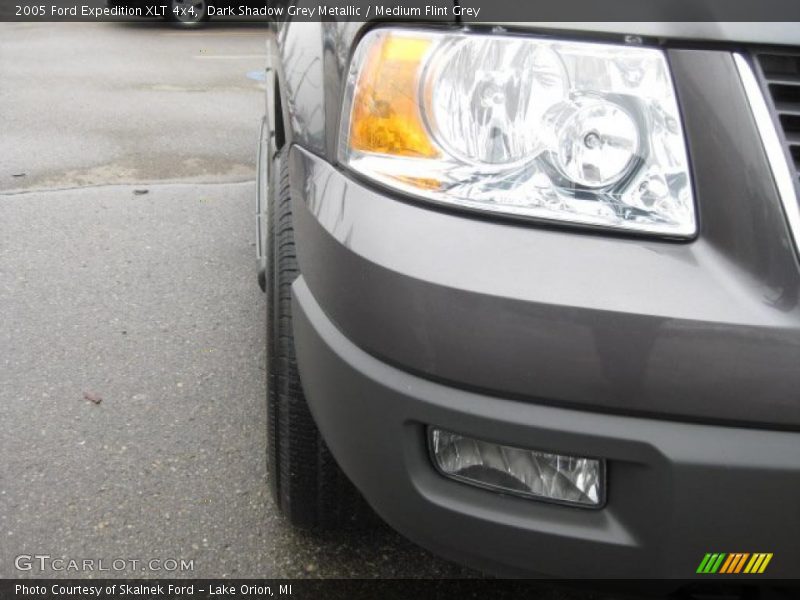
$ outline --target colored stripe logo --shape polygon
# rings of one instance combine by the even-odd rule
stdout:
[[[706,553],[697,569],[696,573],[701,574],[760,574],[765,572],[767,566],[773,557],[773,553]]]

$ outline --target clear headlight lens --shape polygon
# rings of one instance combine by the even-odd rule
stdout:
[[[349,72],[340,141],[340,161],[355,171],[391,187],[441,203],[535,218],[686,237],[696,233],[696,220],[681,120],[667,63],[661,50],[644,47],[562,41],[516,36],[378,29],[367,34],[357,48]]]

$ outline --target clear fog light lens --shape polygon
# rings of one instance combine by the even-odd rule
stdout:
[[[604,501],[603,477],[604,465],[602,460],[553,454],[507,446],[467,437],[454,433],[432,428],[430,432],[430,442],[433,460],[439,471],[445,476],[481,487],[488,488],[501,492],[538,499],[590,507],[600,507]]]

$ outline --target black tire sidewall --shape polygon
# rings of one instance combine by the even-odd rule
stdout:
[[[278,319],[276,301],[277,281],[275,265],[276,261],[275,242],[275,203],[279,185],[278,178],[281,167],[282,155],[273,155],[270,147],[267,152],[266,160],[270,162],[270,176],[267,182],[268,189],[267,196],[267,238],[265,242],[267,256],[266,273],[266,302],[267,306],[266,331],[267,415],[268,438],[267,467],[270,491],[274,501],[280,506],[280,471],[278,441],[278,411],[276,358],[276,324]]]

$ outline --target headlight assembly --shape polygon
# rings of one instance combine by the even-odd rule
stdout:
[[[680,237],[696,234],[696,219],[681,120],[664,52],[647,47],[563,41],[510,35],[434,32],[381,28],[368,33],[359,44],[350,67],[342,119],[339,160],[351,169],[387,186],[439,203],[553,221],[567,222]]]

